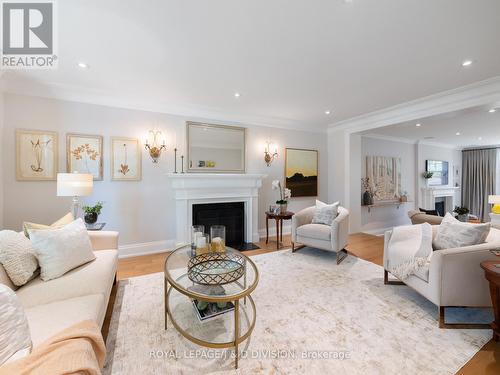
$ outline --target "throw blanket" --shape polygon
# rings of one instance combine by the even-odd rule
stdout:
[[[27,356],[3,365],[0,369],[0,375],[10,375],[14,374],[21,375],[55,375],[70,374],[93,375],[101,374],[101,368],[103,367],[105,356],[105,345],[99,327],[93,322],[89,320],[74,325],[64,330],[58,334],[50,338],[40,345],[34,348],[32,352]]]
[[[388,246],[389,271],[395,276],[401,280],[405,280],[409,276],[413,274],[421,267],[426,264],[433,250],[432,245],[432,229],[431,225],[427,223],[417,225],[394,227]]]

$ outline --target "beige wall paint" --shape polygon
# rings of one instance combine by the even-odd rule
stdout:
[[[100,221],[108,222],[106,229],[120,230],[120,243],[124,245],[141,243],[175,241],[175,204],[166,173],[173,171],[173,145],[177,145],[180,154],[185,154],[185,121],[190,120],[226,124],[230,123],[147,112],[5,93],[5,125],[0,156],[5,159],[3,164],[5,171],[3,185],[5,198],[4,211],[4,223],[6,228],[19,229],[23,220],[50,223],[69,211],[71,198],[56,197],[56,182],[18,182],[15,178],[15,149],[14,140],[16,128],[50,130],[59,132],[59,171],[66,171],[66,133],[71,132],[104,135],[104,180],[95,182],[93,196],[83,199],[83,203],[92,203],[98,200],[106,201]],[[284,179],[284,147],[318,149],[320,162],[319,189],[320,199],[326,200],[328,195],[327,162],[327,140],[324,134],[319,133],[240,125],[247,127],[247,172],[267,174],[259,198],[259,226],[261,230],[265,228],[264,211],[277,199],[276,192],[271,190],[272,179]],[[166,137],[168,149],[158,164],[153,164],[146,152],[143,152],[143,171],[142,182],[124,182],[110,181],[110,136],[138,137],[142,141],[150,128],[160,128]],[[270,167],[266,166],[263,159],[264,144],[268,138],[278,144],[280,156]],[[314,204],[314,198],[294,198],[289,205],[289,209],[296,211]]]

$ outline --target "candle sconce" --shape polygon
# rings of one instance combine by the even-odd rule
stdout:
[[[166,147],[165,140],[163,140],[161,145],[159,144],[158,139],[162,133],[158,130],[150,130],[149,132],[152,136],[152,142],[150,143],[148,138],[145,142],[145,149],[150,152],[149,153],[149,154],[152,159],[153,163],[158,163],[158,159],[159,159],[163,150],[166,150]]]
[[[274,160],[274,159],[278,157],[278,153],[277,146],[270,142],[266,142],[266,147],[264,153],[264,159],[266,163],[266,164],[269,168]]]

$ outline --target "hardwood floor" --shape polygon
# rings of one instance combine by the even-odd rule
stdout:
[[[490,340],[462,369],[458,371],[457,375],[475,375],[479,374],[492,375],[500,374],[500,343]],[[165,259],[168,253],[163,253],[132,258],[122,259],[119,261],[117,279],[122,280],[131,277],[159,272],[163,272],[163,267]],[[355,256],[379,265],[383,265],[383,237],[360,233],[349,236],[349,244],[347,248],[348,253]],[[266,245],[264,240],[256,244],[261,248],[257,250],[246,251],[245,254],[249,256],[276,251],[276,242],[275,238],[270,238],[270,242]],[[108,329],[111,316],[111,310],[116,292],[116,288],[113,288],[112,297],[103,328],[103,336],[107,336]],[[290,248],[291,245],[289,236],[284,236],[282,249]],[[446,348],[436,348],[437,351],[442,350],[446,350]],[[436,320],[439,313],[436,308]],[[451,347],[454,342],[450,342]]]

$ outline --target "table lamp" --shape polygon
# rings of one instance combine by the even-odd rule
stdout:
[[[493,204],[492,211],[492,213],[496,214],[500,214],[500,195],[490,195],[488,198],[488,202],[489,204]]]
[[[89,174],[81,174],[76,172],[72,173],[57,173],[57,196],[73,196],[71,211],[75,220],[76,220],[78,216],[79,206],[79,202],[78,197],[87,196],[91,194],[93,189],[93,175]]]

